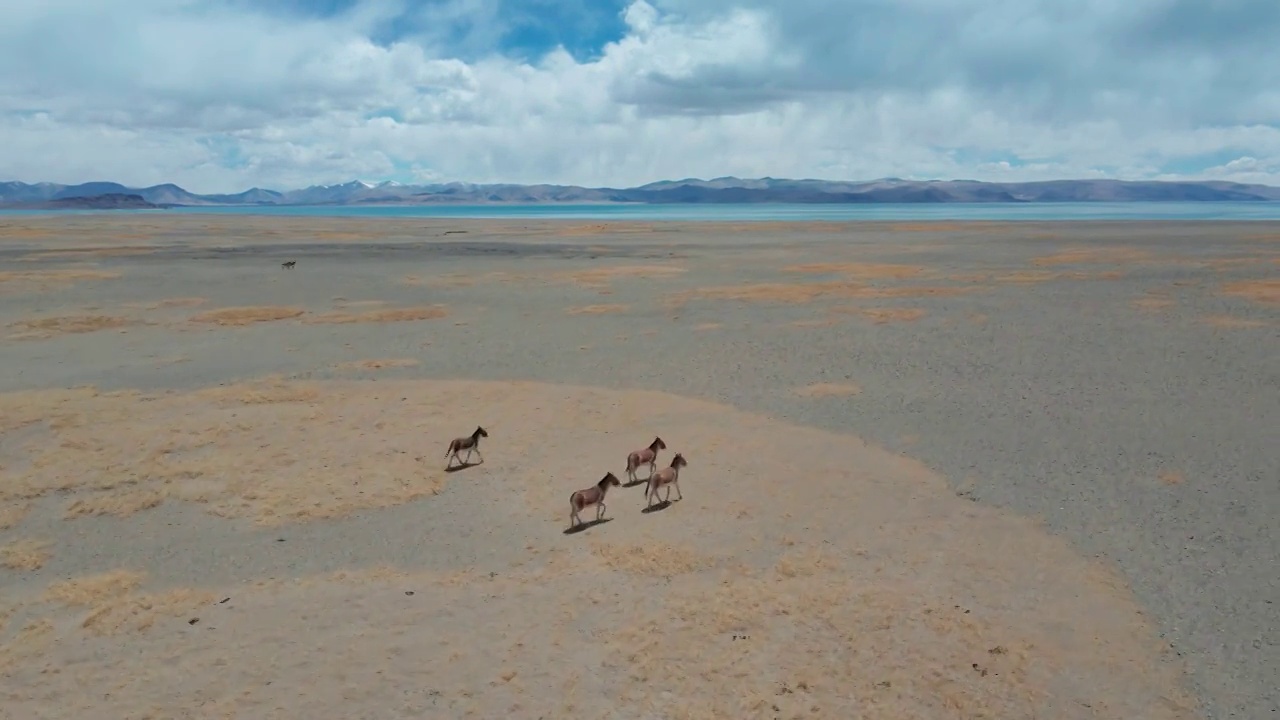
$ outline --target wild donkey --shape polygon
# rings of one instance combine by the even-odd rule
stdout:
[[[287,269],[292,269],[296,265],[296,261],[288,261],[281,264],[282,268]]]
[[[626,469],[630,482],[639,482],[635,472],[642,464],[648,464],[650,479],[655,471],[658,451],[668,448],[665,443],[660,437],[655,437],[654,441],[647,447],[630,453],[627,458]]]
[[[480,458],[480,462],[484,461],[483,457],[479,450],[478,445],[480,437],[488,437],[487,431],[482,427],[478,426],[470,436],[454,438],[450,443],[446,454],[447,458],[446,470],[450,468],[453,459],[457,458],[459,451],[467,450],[466,460],[460,460],[460,465],[466,465],[474,451]]]
[[[571,493],[569,500],[571,507],[571,522],[570,529],[583,524],[579,514],[584,509],[593,505],[597,506],[597,523],[602,519],[606,509],[604,500],[609,488],[621,485],[619,480],[613,473],[609,472],[594,486]]]
[[[678,476],[680,468],[687,466],[687,462],[681,453],[676,453],[668,467],[651,476],[645,489],[646,503],[646,508],[651,507],[652,499],[656,499],[658,490],[662,486],[674,485],[678,495],[677,500],[681,500],[682,496],[678,484]],[[662,503],[669,503],[670,488],[669,486]]]

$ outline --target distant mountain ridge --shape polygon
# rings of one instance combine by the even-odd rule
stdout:
[[[661,181],[630,188],[595,188],[567,185],[474,184],[461,182],[415,185],[386,182],[375,184],[356,180],[347,183],[283,191],[254,188],[235,194],[196,194],[170,183],[143,188],[130,188],[115,182],[92,182],[75,185],[44,183],[0,182],[0,206],[89,205],[75,200],[107,196],[137,196],[149,204],[162,207],[183,206],[415,205],[438,204],[646,203],[737,204],[784,203],[814,204],[897,203],[1017,203],[1026,202],[1247,201],[1280,202],[1280,187],[1219,181],[1063,180],[1011,183],[966,180],[916,181],[889,178],[870,181],[830,181],[826,180],[722,177],[709,180],[691,179]]]

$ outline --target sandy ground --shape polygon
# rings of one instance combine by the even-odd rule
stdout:
[[[0,717],[617,718],[1262,718],[1278,711],[1280,666],[1280,460],[1272,429],[1280,425],[1280,226],[1260,223],[770,224],[394,221],[137,215],[0,219]],[[678,500],[647,513],[643,486],[610,489],[604,522],[569,534],[569,495],[611,471],[625,480],[625,455],[657,436],[687,457]],[[485,463],[445,473],[444,446],[480,424]]]

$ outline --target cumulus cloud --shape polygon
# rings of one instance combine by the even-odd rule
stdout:
[[[866,179],[888,176],[1007,180],[1107,176],[1133,178],[1205,177],[1280,184],[1280,94],[1271,69],[1280,65],[1280,3],[1242,0],[1107,0],[893,0],[636,0],[628,3],[586,0],[273,0],[97,0],[0,1],[0,134],[0,179],[71,182],[108,178],[136,186],[171,181],[201,193],[377,179],[633,185],[658,179],[721,175]]]

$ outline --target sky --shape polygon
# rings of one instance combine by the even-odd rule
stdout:
[[[75,183],[107,179],[138,187],[172,181],[194,192],[237,192],[254,186],[280,190],[350,181],[547,183],[624,187],[665,179],[723,176],[867,180],[885,177],[1009,181],[1070,178],[1217,179],[1280,184],[1280,2],[1269,0],[88,0],[0,0],[0,181]]]

